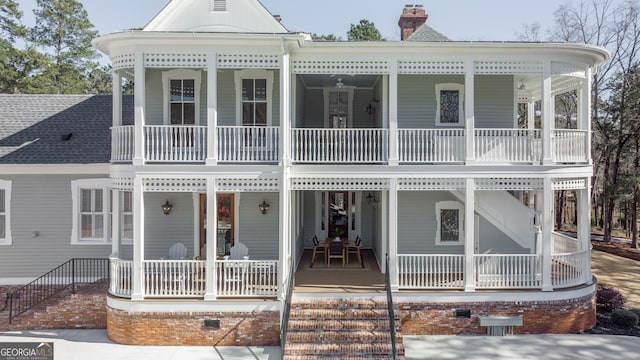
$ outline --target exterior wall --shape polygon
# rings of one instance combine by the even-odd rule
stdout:
[[[306,91],[306,96],[304,102],[304,119],[303,123],[305,128],[324,128],[324,109],[323,90],[319,89],[310,89]]]
[[[201,346],[280,346],[280,339],[279,312],[275,311],[245,312],[177,312],[155,313],[134,313],[107,308],[107,336],[116,343],[131,345],[155,345],[178,346],[182,345]],[[204,320],[220,319],[220,329],[204,328]]]
[[[218,85],[217,89],[218,95],[218,126],[236,126],[236,111],[235,102],[236,96],[234,80],[234,70],[224,69],[218,73]]]
[[[478,237],[479,235],[478,249],[479,253],[486,254],[495,254],[499,253],[510,254],[524,254],[529,253],[529,249],[524,248],[504,234],[501,230],[482,217],[477,217],[479,222]]]
[[[302,219],[303,223],[303,234],[305,241],[305,247],[311,248],[313,244],[311,240],[315,234],[318,238],[320,235],[316,233],[316,219],[319,218],[319,214],[316,214],[315,207],[315,193],[312,191],[305,191],[302,195],[304,199],[304,218]]]
[[[594,327],[596,322],[595,293],[589,296],[569,300],[526,302],[485,302],[463,303],[430,303],[414,301],[408,302],[396,301],[403,335],[443,335],[466,334],[487,334],[487,328],[479,326],[479,316],[523,316],[523,327],[514,327],[514,333],[519,334],[570,333],[577,333]],[[456,309],[466,309],[471,310],[471,318],[456,318]]]
[[[296,121],[298,124],[302,124],[304,128],[325,128],[324,111],[324,94],[322,89],[313,88],[305,91],[304,100],[296,99],[299,102],[304,101],[304,119]],[[353,128],[370,128],[375,127],[376,122],[374,114],[370,115],[366,113],[365,109],[374,96],[373,89],[355,89],[354,93],[352,106],[353,116]]]
[[[186,259],[192,259],[194,255],[194,235],[193,233],[194,221],[193,197],[192,193],[144,193],[145,213],[145,237],[144,241],[145,245],[145,259],[158,259],[168,257],[169,249],[173,244],[180,242],[184,244],[188,249]],[[172,212],[168,215],[164,215],[160,206],[168,199],[174,206]]]
[[[239,231],[239,240],[248,247],[250,259],[255,260],[279,260],[279,206],[277,193],[236,193],[236,196],[240,196],[239,217],[236,221]],[[271,205],[267,213],[262,215],[257,205],[264,200]]]
[[[11,225],[13,245],[0,246],[0,284],[12,282],[8,279],[32,279],[45,273],[72,258],[107,258],[111,252],[111,244],[97,245],[71,245],[72,218],[71,181],[76,179],[99,178],[108,178],[107,173],[103,176],[89,175],[3,175],[1,179],[12,181]]]
[[[294,118],[296,128],[302,128],[305,120],[305,106],[306,94],[304,86],[304,82],[300,76],[295,76],[296,86],[295,101],[296,107],[295,120]]]

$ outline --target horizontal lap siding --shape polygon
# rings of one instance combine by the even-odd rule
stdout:
[[[475,123],[477,128],[512,128],[514,125],[514,83],[513,76],[501,75],[502,76],[495,75],[491,76],[476,76],[475,81]]]
[[[217,88],[218,94],[217,102],[218,110],[218,126],[236,126],[236,109],[235,105],[236,99],[234,73],[232,70],[223,70],[218,73],[218,84]]]
[[[193,193],[148,193],[144,193],[145,213],[145,242],[144,246],[146,259],[153,259],[168,258],[169,248],[175,243],[182,242],[187,248],[187,259],[192,259],[194,255],[194,216]],[[161,206],[168,200],[173,206],[172,212],[168,215],[164,215]]]
[[[451,83],[464,84],[464,76],[456,75],[399,75],[398,80],[398,118],[399,128],[434,128],[437,106],[435,88],[437,84],[446,83]]]
[[[240,196],[240,219],[236,221],[239,226],[239,233],[238,240],[248,247],[250,259],[257,260],[275,260],[279,259],[279,212],[280,214],[278,197],[278,193],[242,193]],[[264,216],[257,206],[264,200],[271,205]]]
[[[164,125],[163,114],[163,94],[162,71],[157,69],[147,69],[145,72],[146,87],[145,92],[145,124],[150,125]]]

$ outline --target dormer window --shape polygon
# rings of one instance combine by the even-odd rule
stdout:
[[[229,7],[228,0],[211,0],[211,5],[210,5],[212,13],[213,12],[227,12]]]

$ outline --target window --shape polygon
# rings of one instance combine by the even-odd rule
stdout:
[[[454,201],[444,201],[436,203],[436,218],[437,222],[436,239],[436,245],[462,245],[464,241],[463,221],[464,215],[464,207],[461,203]]]
[[[110,216],[110,179],[83,179],[72,181],[72,199],[73,205],[72,236],[71,243],[75,244],[88,243],[86,244],[97,243],[102,244],[110,242],[110,232],[108,227]]]
[[[438,84],[436,87],[436,99],[437,103],[436,118],[436,126],[460,126],[464,125],[464,86],[460,84]]]
[[[11,181],[0,180],[0,245],[11,245],[12,243],[10,223],[11,188]]]
[[[236,88],[236,115],[237,113],[236,124],[239,126],[271,126],[272,108],[271,104],[273,84],[273,72],[262,70],[251,69],[247,70],[236,71],[234,75]]]
[[[196,125],[199,123],[200,111],[199,107],[200,101],[201,73],[197,71],[180,69],[163,72],[162,77],[164,97],[164,111],[163,113],[165,125]]]

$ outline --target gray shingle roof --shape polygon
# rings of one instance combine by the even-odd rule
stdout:
[[[112,95],[12,95],[0,94],[0,164],[83,164],[110,163],[110,152],[112,117]],[[131,124],[133,117],[133,96],[125,96],[123,100],[123,117],[125,124]],[[63,136],[71,134],[68,140],[64,140]]]
[[[407,38],[406,41],[425,42],[447,42],[451,40],[442,34],[425,24],[424,24],[416,29],[416,31]]]

